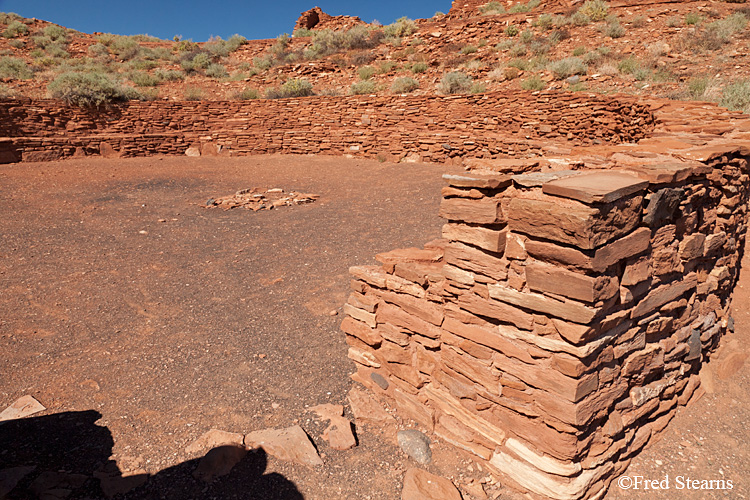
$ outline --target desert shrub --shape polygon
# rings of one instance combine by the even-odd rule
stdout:
[[[417,62],[411,65],[411,72],[415,74],[422,73],[426,72],[428,68],[427,64],[423,62]]]
[[[475,94],[482,93],[486,92],[486,88],[485,84],[478,82],[477,82],[473,84],[472,85],[470,89],[470,93]]]
[[[519,32],[519,28],[515,25],[509,25],[504,29],[504,34],[509,37],[515,37]]]
[[[347,50],[358,49],[365,49],[370,48],[377,44],[377,40],[379,35],[375,34],[375,39],[372,38],[373,33],[365,26],[356,26],[344,32],[343,39],[343,44]]]
[[[66,29],[60,26],[56,25],[49,25],[43,29],[44,35],[54,41],[66,41],[68,33]]]
[[[582,56],[586,53],[586,49],[583,47],[577,47],[573,50],[572,54],[573,56],[578,57]]]
[[[553,74],[556,79],[561,80],[569,77],[573,75],[582,75],[586,74],[586,66],[580,57],[570,57],[550,63],[548,68]]]
[[[604,35],[614,39],[619,38],[625,35],[626,31],[624,27],[620,23],[618,20],[615,19],[610,21],[603,27],[601,31]]]
[[[177,70],[167,70],[160,68],[155,70],[155,76],[163,81],[177,81],[184,80],[186,76],[184,72]]]
[[[277,88],[268,89],[266,92],[266,97],[270,99],[298,97],[310,96],[314,94],[312,84],[308,81],[304,79],[290,79]]]
[[[362,81],[356,82],[350,86],[350,94],[355,95],[371,94],[377,92],[377,85],[374,81],[370,80],[366,80]]]
[[[145,72],[136,71],[129,74],[128,77],[136,86],[141,87],[152,87],[157,85],[161,81],[158,77]]]
[[[527,44],[532,42],[533,41],[535,37],[533,31],[529,30],[526,30],[520,33],[520,41]]]
[[[605,0],[587,0],[581,7],[578,12],[589,18],[590,20],[595,22],[604,20],[608,16],[609,6]]]
[[[100,106],[115,102],[141,98],[141,94],[131,87],[124,87],[105,74],[90,72],[66,72],[54,79],[48,86],[48,91],[51,97],[61,99],[71,104],[83,107]]]
[[[696,13],[689,13],[685,15],[685,24],[690,25],[695,25],[700,23],[703,17]]]
[[[474,53],[476,53],[478,50],[475,46],[471,45],[465,45],[460,51],[460,53],[466,55]]]
[[[250,100],[259,99],[260,95],[258,91],[253,88],[248,87],[235,94],[234,97],[237,100]]]
[[[515,68],[519,70],[524,71],[528,70],[531,66],[528,60],[517,58],[509,61],[507,64],[508,67]]]
[[[312,30],[305,28],[300,28],[296,30],[295,30],[292,35],[294,38],[307,37],[308,37],[312,36],[314,32]]]
[[[630,25],[635,28],[641,28],[647,25],[647,19],[645,16],[641,15],[639,16],[633,17],[630,21]]]
[[[688,35],[687,38],[682,40],[681,44],[689,46],[695,50],[718,50],[731,41],[733,36],[738,32],[745,29],[749,19],[744,15],[740,13],[734,13],[726,18],[712,22],[692,36]]]
[[[0,99],[7,99],[11,98],[15,96],[15,91],[12,89],[4,85],[0,85]]]
[[[411,92],[419,88],[419,82],[411,77],[399,77],[392,82],[391,88],[391,92],[397,94],[403,94]]]
[[[100,43],[96,43],[89,46],[88,51],[89,55],[93,57],[102,58],[109,58],[110,53],[108,48],[104,44]]]
[[[377,72],[375,68],[371,66],[364,66],[358,70],[358,75],[361,80],[367,80],[374,76]]]
[[[182,61],[181,65],[184,70],[189,73],[198,71],[202,69],[207,69],[211,64],[211,59],[208,54],[203,52],[198,53],[193,55]]]
[[[372,30],[362,26],[358,26],[346,31],[321,30],[313,32],[312,46],[304,53],[305,58],[309,59],[313,59],[349,50],[373,48],[383,41],[383,30]]]
[[[189,39],[187,40],[181,40],[177,43],[176,47],[176,51],[185,53],[186,52],[193,52],[199,49],[199,45],[191,40]]]
[[[545,13],[540,15],[537,19],[532,22],[532,25],[538,27],[542,29],[547,30],[551,29],[554,24],[553,19],[554,21],[553,15]]]
[[[627,74],[634,74],[642,66],[639,60],[631,56],[621,60],[617,65],[617,68],[620,73]]]
[[[37,47],[42,49],[46,49],[50,45],[54,43],[50,37],[43,35],[37,35],[31,37],[32,43]]]
[[[487,64],[482,61],[478,59],[474,59],[462,64],[462,68],[463,67],[469,70],[478,70],[483,68],[487,66]]]
[[[750,113],[750,80],[740,80],[725,87],[722,92],[719,104],[731,110],[740,111],[746,113]]]
[[[509,55],[514,58],[525,56],[528,52],[527,46],[522,44],[520,44],[512,47],[509,52]]]
[[[377,70],[379,74],[385,74],[389,72],[398,67],[398,64],[394,61],[382,61],[378,66]]]
[[[263,57],[255,57],[253,60],[253,66],[259,70],[263,71],[268,69],[273,66],[273,62],[271,58],[267,56]]]
[[[14,38],[23,35],[27,34],[29,30],[27,26],[23,23],[19,21],[15,20],[11,22],[3,32],[3,36],[7,38]]]
[[[224,66],[220,64],[216,63],[212,63],[206,68],[205,73],[208,77],[217,79],[224,78],[228,77],[229,75]]]
[[[57,44],[54,44],[47,47],[47,53],[50,57],[57,58],[67,58],[71,56],[64,48]]]
[[[472,79],[467,75],[461,72],[450,72],[445,74],[444,74],[438,86],[439,91],[444,94],[448,94],[467,93],[471,89]]]
[[[552,45],[556,45],[562,41],[570,38],[570,32],[566,29],[557,29],[552,31],[547,39],[548,43]]]
[[[0,24],[7,25],[14,21],[23,21],[24,19],[23,17],[15,13],[9,12],[11,13],[0,12]]]
[[[687,82],[687,93],[690,98],[696,100],[701,100],[704,96],[709,86],[711,79],[705,76],[691,78]]]
[[[126,61],[134,58],[138,56],[141,48],[139,43],[134,39],[130,37],[107,34],[103,34],[98,37],[99,42],[103,44],[109,48],[110,52],[114,54],[120,61]]]
[[[29,79],[33,77],[33,73],[22,59],[11,57],[2,57],[0,60],[0,78],[19,79]]]
[[[203,99],[203,92],[200,88],[196,87],[186,87],[184,91],[183,96],[184,100],[191,101],[199,101]]]
[[[540,4],[540,0],[530,0],[526,3],[519,3],[512,6],[508,11],[510,13],[525,13],[529,12],[535,8]]]
[[[534,75],[522,81],[520,85],[523,90],[532,91],[537,91],[542,90],[546,87],[546,83],[538,75]]]
[[[680,18],[676,16],[671,16],[665,21],[665,25],[670,28],[676,28],[681,26],[682,22]]]
[[[417,31],[416,23],[407,17],[401,17],[391,24],[384,27],[384,32],[385,36],[394,37],[402,37],[407,36]]]
[[[25,46],[25,42],[21,40],[17,39],[14,39],[9,41],[9,45],[14,48],[19,49],[23,48]]]
[[[353,52],[350,56],[350,61],[352,65],[359,66],[366,65],[375,60],[377,56],[372,51],[366,50],[361,50]]]
[[[484,15],[490,15],[503,14],[506,12],[505,8],[501,2],[495,1],[491,1],[479,7],[480,13]]]

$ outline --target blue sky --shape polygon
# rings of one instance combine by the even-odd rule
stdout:
[[[390,23],[399,17],[422,18],[431,17],[437,11],[448,12],[452,0],[411,0],[377,0],[373,2],[358,2],[335,0],[299,0],[273,1],[231,0],[227,1],[159,0],[127,0],[119,2],[112,2],[105,0],[0,0],[0,12],[14,12],[25,17],[41,19],[88,33],[96,31],[127,35],[144,34],[170,39],[176,35],[195,41],[205,41],[212,36],[228,37],[237,33],[250,39],[271,38],[285,32],[290,33],[299,14],[317,5],[330,15],[355,15],[367,22],[377,20],[384,24]]]

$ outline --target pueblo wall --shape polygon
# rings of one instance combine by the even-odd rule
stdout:
[[[678,409],[700,391],[698,373],[726,330],[732,328],[731,293],[737,279],[746,234],[750,149],[750,126],[745,118],[732,120],[715,107],[677,103],[653,104],[662,107],[654,137],[633,145],[576,148],[567,155],[523,160],[468,160],[466,175],[446,176],[440,215],[446,220],[442,237],[420,249],[401,249],[376,256],[382,265],[352,267],[352,288],[342,325],[357,370],[352,378],[368,387],[379,399],[451,444],[471,453],[520,489],[554,499],[601,498],[612,480],[622,473],[636,454],[663,431]]]
[[[76,155],[103,154],[126,156],[142,156],[156,154],[219,154],[236,155],[280,153],[347,155],[401,161],[445,162],[474,157],[498,158],[537,155],[552,144],[566,142],[577,144],[630,142],[647,136],[654,124],[654,116],[647,106],[630,97],[609,97],[575,93],[561,94],[517,92],[454,96],[421,96],[317,97],[275,100],[208,102],[132,102],[97,111],[68,106],[55,100],[0,101],[0,161],[43,161]]]

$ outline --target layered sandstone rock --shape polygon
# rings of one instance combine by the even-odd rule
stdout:
[[[302,29],[321,30],[329,29],[330,30],[346,30],[356,26],[366,24],[359,17],[342,15],[338,16],[332,16],[323,12],[321,8],[317,6],[302,13],[295,24],[294,30]]]

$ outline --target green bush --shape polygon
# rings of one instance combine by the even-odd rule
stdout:
[[[546,86],[546,84],[538,75],[534,75],[521,82],[520,86],[523,90],[532,91],[538,91],[543,90]]]
[[[540,4],[540,0],[529,0],[526,4],[520,3],[514,5],[507,11],[510,13],[525,13],[529,12],[535,8]]]
[[[689,13],[685,15],[685,24],[688,25],[695,25],[700,23],[703,17],[696,13]]]
[[[411,65],[411,72],[415,74],[423,73],[427,71],[428,70],[428,66],[426,63],[422,62],[417,62]]]
[[[378,66],[378,73],[381,74],[385,74],[389,72],[398,67],[398,64],[394,61],[382,61]]]
[[[515,25],[509,25],[504,29],[504,34],[509,37],[515,37],[519,32],[519,28]]]
[[[110,54],[109,49],[104,44],[100,43],[96,43],[89,46],[88,51],[89,55],[95,57],[104,59],[104,58],[108,59]]]
[[[707,77],[703,76],[704,77],[695,77],[690,79],[687,83],[687,88],[688,96],[692,99],[697,100],[701,100],[704,96],[709,85],[711,80]]]
[[[589,18],[590,20],[595,22],[604,20],[608,16],[609,6],[605,0],[587,0],[578,11],[579,12]]]
[[[472,84],[471,88],[470,89],[470,93],[475,94],[483,93],[486,92],[486,88],[485,84],[477,82],[477,83]]]
[[[56,25],[49,25],[43,29],[44,35],[54,41],[63,41],[63,42],[67,40],[68,33],[66,29],[60,26]]]
[[[573,50],[572,54],[573,56],[578,57],[582,56],[586,53],[586,49],[583,47],[577,47]]]
[[[163,81],[179,81],[184,80],[186,76],[184,72],[176,70],[167,70],[159,68],[160,69],[156,69],[155,74],[156,77]]]
[[[448,72],[441,79],[438,89],[442,94],[449,94],[466,93],[470,91],[472,82],[471,77],[461,72]]]
[[[19,49],[25,47],[25,42],[21,40],[17,39],[14,39],[9,41],[9,45],[14,48]]]
[[[157,85],[161,81],[158,77],[145,72],[136,71],[129,74],[128,78],[138,87],[152,87]]]
[[[484,15],[495,15],[502,14],[506,13],[505,6],[504,8],[503,4],[497,1],[491,1],[479,7],[480,13]]]
[[[136,40],[126,36],[114,36],[109,44],[105,41],[101,40],[100,41],[109,47],[110,51],[121,61],[127,61],[136,57],[139,55],[141,49],[140,45]],[[105,40],[109,40],[107,37]]]
[[[116,82],[106,75],[101,73],[66,72],[54,79],[48,86],[48,91],[52,97],[64,100],[68,103],[83,107],[100,106],[115,102],[142,98],[141,94],[131,87],[125,87]]]
[[[538,27],[542,29],[547,30],[551,29],[554,24],[554,17],[550,14],[544,13],[539,16],[531,25]]]
[[[574,75],[582,75],[586,74],[586,66],[580,58],[576,57],[569,57],[549,64],[548,68],[557,80],[562,80]]]
[[[392,82],[391,88],[391,92],[397,94],[403,94],[411,92],[415,90],[419,87],[419,82],[413,78],[407,77],[399,77]]]
[[[625,28],[624,28],[617,19],[610,21],[603,27],[602,32],[604,35],[614,39],[624,36],[626,32]]]
[[[33,77],[33,73],[22,59],[11,57],[0,58],[0,78],[19,79],[25,80]]]
[[[312,36],[314,32],[312,30],[305,28],[299,28],[293,32],[293,37],[296,38],[304,37],[308,37]]]
[[[384,35],[390,37],[396,37],[400,38],[411,34],[417,31],[416,23],[407,17],[401,17],[391,24],[384,27]]]
[[[281,87],[270,89],[266,91],[266,97],[270,99],[310,96],[314,94],[312,84],[308,81],[304,79],[289,79]]]
[[[620,73],[629,74],[635,74],[642,66],[639,60],[631,56],[622,60],[618,63],[617,68]]]
[[[376,69],[371,66],[364,66],[358,70],[358,75],[361,80],[367,80],[369,79],[377,73]]]
[[[27,34],[29,30],[27,26],[23,23],[19,21],[12,21],[3,32],[3,36],[7,38],[14,38],[23,35]]]
[[[355,95],[372,94],[377,92],[377,85],[374,81],[370,80],[366,80],[353,83],[350,88],[350,94]]]
[[[468,55],[474,53],[475,53],[479,50],[474,46],[472,45],[468,45],[463,47],[460,51],[461,54]]]
[[[211,63],[206,69],[205,73],[207,77],[219,79],[228,77],[229,75],[224,66],[216,63]]]
[[[745,113],[750,113],[750,80],[741,80],[729,85],[723,89],[719,104],[731,110],[737,111],[741,111]]]
[[[248,87],[243,90],[239,92],[234,96],[236,100],[252,100],[261,98],[259,92],[255,89]]]
[[[0,99],[7,99],[11,98],[15,96],[15,91],[12,89],[4,85],[0,85]]]

